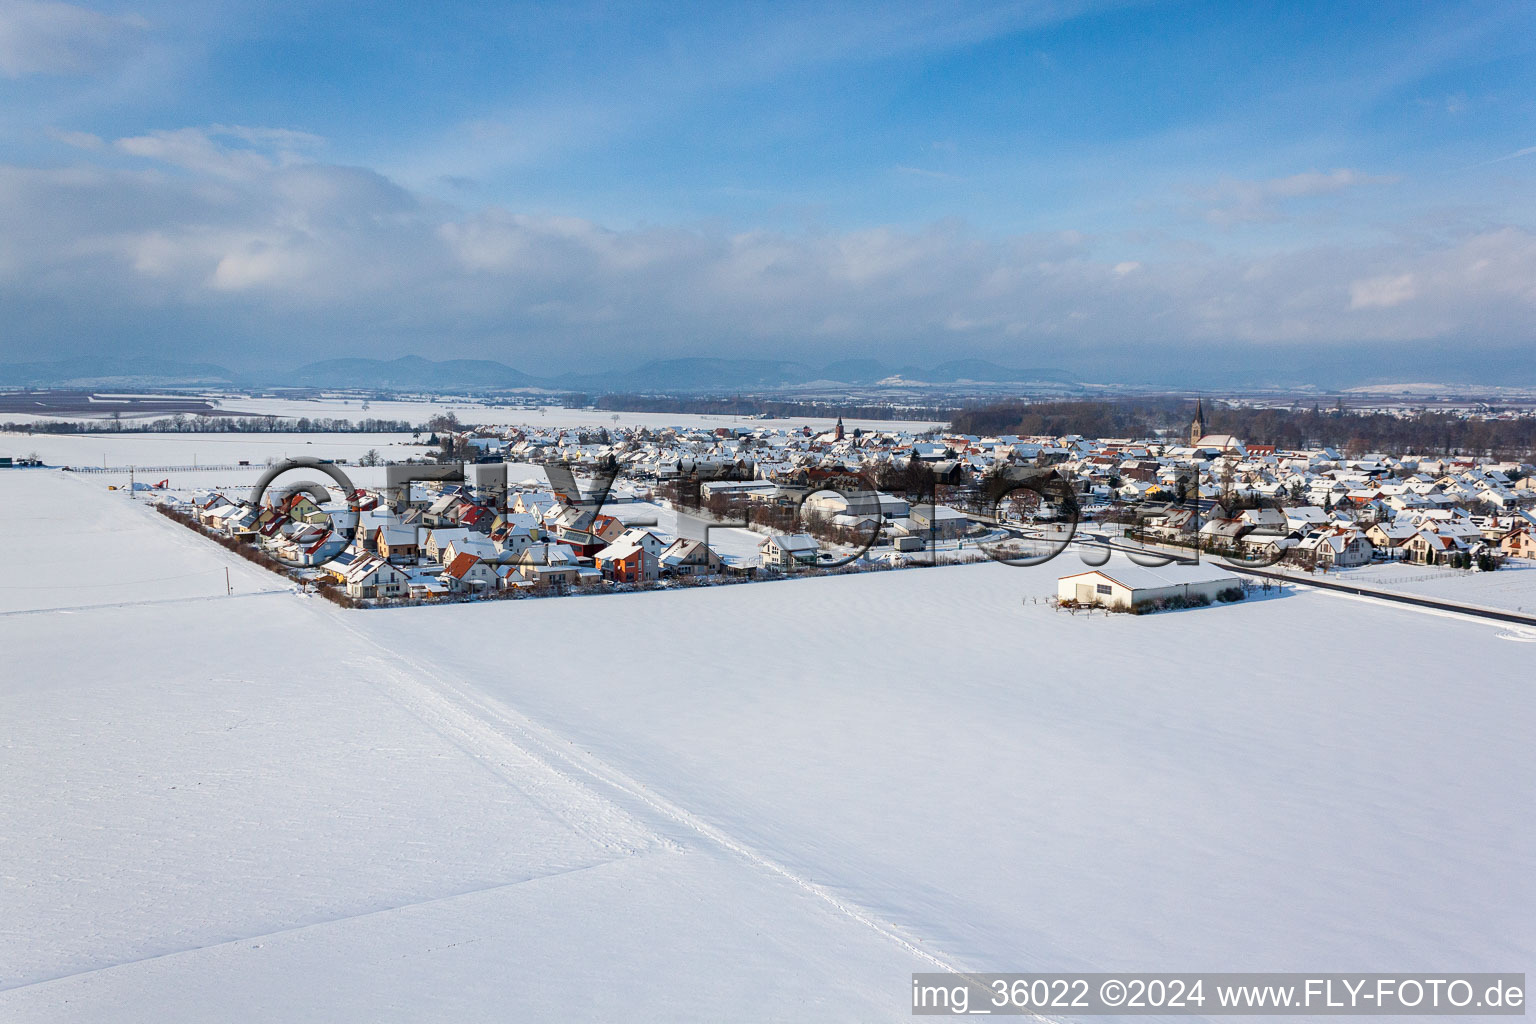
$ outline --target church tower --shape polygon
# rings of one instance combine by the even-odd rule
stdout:
[[[836,424],[834,436],[834,441],[843,441],[845,434],[844,425],[841,416],[839,416]]]
[[[1190,444],[1195,447],[1206,433],[1203,413],[1203,404],[1201,399],[1197,398],[1197,406],[1194,419],[1191,427]]]

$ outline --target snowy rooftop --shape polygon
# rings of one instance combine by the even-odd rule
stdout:
[[[1156,589],[1180,585],[1230,581],[1236,585],[1239,577],[1217,563],[1206,561],[1193,565],[1175,563],[1155,568],[1138,565],[1125,559],[1116,559],[1102,567],[1062,576],[1063,580],[1077,576],[1099,573],[1131,589]]]

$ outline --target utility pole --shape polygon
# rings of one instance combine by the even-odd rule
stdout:
[[[226,565],[226,584],[227,596],[232,596],[232,584],[230,578],[230,570]]]
[[[136,500],[136,493],[134,481],[134,467],[130,466],[130,496],[132,500]]]

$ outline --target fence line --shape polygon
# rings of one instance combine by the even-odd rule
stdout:
[[[173,466],[166,465],[154,466],[141,465],[104,467],[98,466],[77,466],[67,467],[71,472],[84,473],[127,473],[131,471],[137,473],[228,471],[268,468],[264,465],[212,464],[197,464]]]

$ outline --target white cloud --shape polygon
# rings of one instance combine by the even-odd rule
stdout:
[[[321,148],[326,141],[321,137],[308,132],[283,128],[215,124],[205,130],[211,136],[224,136],[242,140],[257,147],[269,149],[281,153],[296,153],[312,151]]]
[[[1247,258],[1168,244],[1152,245],[1136,261],[1098,253],[1099,239],[1071,232],[995,237],[948,222],[913,231],[890,227],[845,232],[656,227],[617,231],[589,220],[492,208],[465,210],[413,195],[377,174],[292,156],[317,142],[224,128],[160,132],[119,141],[119,148],[182,170],[0,167],[0,300],[14,317],[0,345],[0,362],[43,346],[112,344],[114,339],[188,333],[187,322],[225,346],[213,358],[307,359],[340,353],[474,355],[579,368],[689,350],[772,353],[815,361],[836,352],[931,360],[938,344],[965,345],[968,353],[1035,361],[1084,346],[1127,353],[1205,345],[1321,343],[1449,338],[1512,342],[1526,336],[1536,313],[1536,233],[1516,227],[1469,231],[1454,241],[1353,249],[1311,247]]]
[[[57,141],[74,148],[89,151],[99,150],[105,147],[106,143],[101,137],[87,132],[48,128],[46,134]]]
[[[213,288],[224,291],[239,291],[293,282],[303,277],[314,269],[303,246],[286,246],[279,239],[251,238],[238,241],[226,240],[223,247],[226,251],[219,257],[209,282]]]
[[[262,176],[279,165],[300,162],[325,141],[309,133],[280,129],[215,125],[207,128],[184,128],[119,139],[113,144],[121,152],[219,178],[248,179]],[[228,140],[236,140],[246,145],[230,145]]]
[[[113,145],[122,152],[195,172],[222,177],[250,177],[272,169],[273,160],[253,150],[231,150],[221,146],[200,129],[186,128],[173,131],[156,131],[145,135],[118,139]]]
[[[1395,176],[1370,174],[1350,168],[1341,168],[1328,172],[1309,171],[1265,180],[1226,180],[1200,192],[1202,198],[1216,204],[1205,211],[1206,220],[1226,226],[1237,223],[1276,220],[1280,218],[1280,205],[1287,201],[1330,194],[1359,186],[1392,184],[1400,180]]]
[[[942,181],[950,181],[959,180],[957,175],[947,172],[914,166],[898,165],[893,169],[899,174],[907,176]]]
[[[30,0],[4,0],[0,5],[0,76],[15,78],[35,74],[81,74],[95,71],[132,51],[138,44],[146,23],[137,16],[110,16],[71,4]]]
[[[1401,305],[1416,296],[1413,274],[1379,276],[1357,281],[1350,285],[1350,309],[1390,308]]]
[[[1287,198],[1325,194],[1364,184],[1390,184],[1398,179],[1392,176],[1372,175],[1343,167],[1327,173],[1306,172],[1259,183],[1259,192],[1266,195]]]

